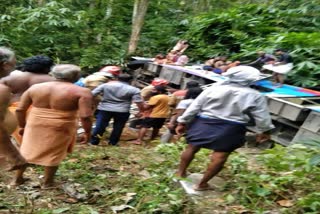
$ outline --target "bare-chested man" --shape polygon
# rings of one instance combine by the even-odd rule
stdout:
[[[21,71],[13,72],[9,75],[1,79],[0,78],[0,83],[7,85],[11,90],[12,96],[10,104],[9,111],[14,113],[18,105],[21,95],[31,86],[35,84],[45,82],[52,81],[55,79],[48,74],[50,70],[54,63],[52,59],[46,56],[34,56],[29,58],[28,58],[23,61],[21,67],[22,73]],[[12,134],[12,136],[16,142],[20,145],[22,140],[22,136],[21,136],[16,129]]]
[[[31,86],[35,84],[45,82],[52,81],[55,79],[48,74],[51,68],[54,64],[52,59],[46,56],[34,56],[29,58],[28,58],[23,61],[21,67],[21,72],[14,72],[8,76],[0,80],[0,82],[6,85],[11,88],[11,92],[13,93],[13,97],[10,102],[14,102],[19,101],[22,94]]]
[[[10,113],[7,109],[10,101],[11,95],[10,88],[5,85],[0,83],[0,165],[9,169],[16,169],[26,164],[25,160],[22,157],[17,150],[10,141],[9,135],[15,128],[17,124],[16,120],[13,114]],[[0,47],[0,78],[7,76],[15,68],[16,60],[14,52],[4,47]]]
[[[54,176],[60,163],[72,149],[76,138],[77,122],[77,118],[80,117],[85,133],[85,141],[88,142],[91,133],[92,97],[90,90],[73,84],[80,76],[80,69],[78,66],[66,64],[67,65],[58,65],[53,68],[51,74],[57,80],[50,82],[36,84],[30,87],[23,95],[20,103],[17,109],[17,114],[20,130],[23,134],[23,141],[20,150],[23,157],[31,164],[41,165],[45,167],[45,174],[43,187],[47,188],[54,185]],[[14,185],[19,185],[24,182],[23,175],[25,168],[18,170],[15,178],[12,183]],[[30,105],[33,106],[26,121],[26,113]]]

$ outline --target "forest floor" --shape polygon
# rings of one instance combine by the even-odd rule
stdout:
[[[256,162],[255,158],[260,155],[260,150],[253,148],[242,148],[232,156],[226,165],[226,169],[212,182],[215,187],[215,191],[208,191],[202,195],[190,195],[186,193],[179,183],[175,181],[174,172],[177,166],[180,154],[184,146],[183,142],[173,144],[161,144],[157,141],[148,142],[145,146],[134,145],[127,141],[121,141],[119,147],[109,146],[103,141],[100,146],[76,145],[75,151],[66,158],[60,166],[56,176],[57,188],[48,190],[41,189],[41,184],[43,177],[43,169],[37,166],[29,167],[24,176],[29,179],[25,184],[18,187],[12,187],[8,185],[14,173],[0,172],[0,213],[39,213],[43,214],[74,213],[88,214],[107,213],[232,213],[263,213],[267,214],[286,213],[295,213],[294,203],[290,195],[280,197],[281,193],[271,200],[267,196],[267,188],[258,187],[257,200],[252,199],[248,190],[256,184],[246,180],[243,184],[239,177],[233,178],[239,174],[242,167],[246,166],[248,170],[257,172],[261,178],[264,169]],[[203,172],[208,161],[209,151],[203,150],[196,158],[190,167],[190,173],[196,173]],[[248,191],[245,196],[247,202],[243,202],[243,195],[238,198],[239,192]],[[248,176],[243,179],[253,179],[252,182],[257,182],[252,175]],[[191,181],[187,178],[186,183]]]

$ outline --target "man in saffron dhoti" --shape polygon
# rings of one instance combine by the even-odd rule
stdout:
[[[10,170],[16,169],[25,166],[26,162],[19,152],[15,147],[10,141],[10,135],[15,129],[17,125],[17,122],[14,115],[8,110],[8,106],[10,101],[11,95],[11,91],[9,87],[4,84],[0,82],[0,167]],[[0,47],[0,79],[7,76],[14,69],[16,62],[15,53],[9,49],[5,47]]]
[[[32,86],[22,95],[21,100],[16,112],[20,129],[23,134],[23,139],[20,151],[23,157],[31,164],[40,165],[45,167],[45,172],[43,188],[54,187],[54,176],[61,161],[66,157],[68,152],[71,152],[76,138],[77,122],[77,118],[80,117],[85,133],[85,140],[88,141],[90,136],[92,121],[91,123],[92,109],[92,96],[90,90],[73,84],[72,83],[78,80],[80,76],[80,67],[73,65],[66,64],[64,65],[58,65],[53,68],[51,74],[56,80],[52,82],[41,83]],[[11,185],[21,185],[24,181],[23,174],[26,168],[18,170],[14,179]],[[30,105],[33,105],[26,121],[26,113]]]

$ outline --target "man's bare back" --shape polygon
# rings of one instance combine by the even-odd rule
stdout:
[[[80,117],[86,117],[91,116],[92,112],[91,111],[92,95],[89,89],[83,88],[80,87],[68,82],[55,81],[51,82],[42,83],[34,85],[28,90],[23,95],[21,100],[22,102],[20,106],[24,108],[28,108],[31,103],[34,107],[43,108],[54,109],[58,110],[67,111],[79,110]]]
[[[85,131],[82,142],[87,143],[90,137],[92,122],[91,123],[92,109],[92,101],[93,97],[90,90],[73,84],[79,78],[81,69],[74,65],[67,64],[63,65],[56,65],[52,70],[51,74],[55,77],[56,81],[36,84],[30,87],[22,96],[18,107],[16,113],[18,120],[21,133],[25,133],[20,151],[29,162],[35,164],[45,166],[44,187],[52,187],[54,184],[54,176],[60,163],[66,156],[73,144],[77,126],[76,117],[79,116],[81,120],[82,126]],[[17,172],[12,184],[19,185],[24,182],[23,174],[26,168],[21,168]],[[26,122],[26,112],[31,104],[32,108]],[[42,148],[34,149],[38,144],[42,144]],[[48,121],[47,115],[54,119]],[[45,133],[44,137],[39,133]],[[63,119],[60,114],[64,115]]]
[[[11,101],[12,102],[20,101],[19,100],[22,94],[31,86],[35,84],[46,82],[55,80],[55,79],[47,74],[39,74],[28,72],[18,72],[1,79],[0,82],[10,87],[11,91],[13,94]]]

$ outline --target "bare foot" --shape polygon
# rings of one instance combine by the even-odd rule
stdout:
[[[196,185],[192,188],[196,191],[204,191],[213,190],[215,189],[208,184],[203,185],[197,184],[199,185]]]
[[[176,172],[175,175],[176,177],[185,178],[187,177],[187,173],[183,172],[185,173]]]
[[[49,182],[47,183],[43,183],[43,186],[42,184],[41,189],[45,190],[54,189],[58,188],[58,184],[57,184],[54,182]]]
[[[10,186],[14,186],[13,187],[21,185],[30,179],[20,178],[15,178],[17,179],[13,179],[13,180],[10,184]]]
[[[134,141],[132,141],[133,144],[138,145],[142,145],[142,142],[138,140]]]

